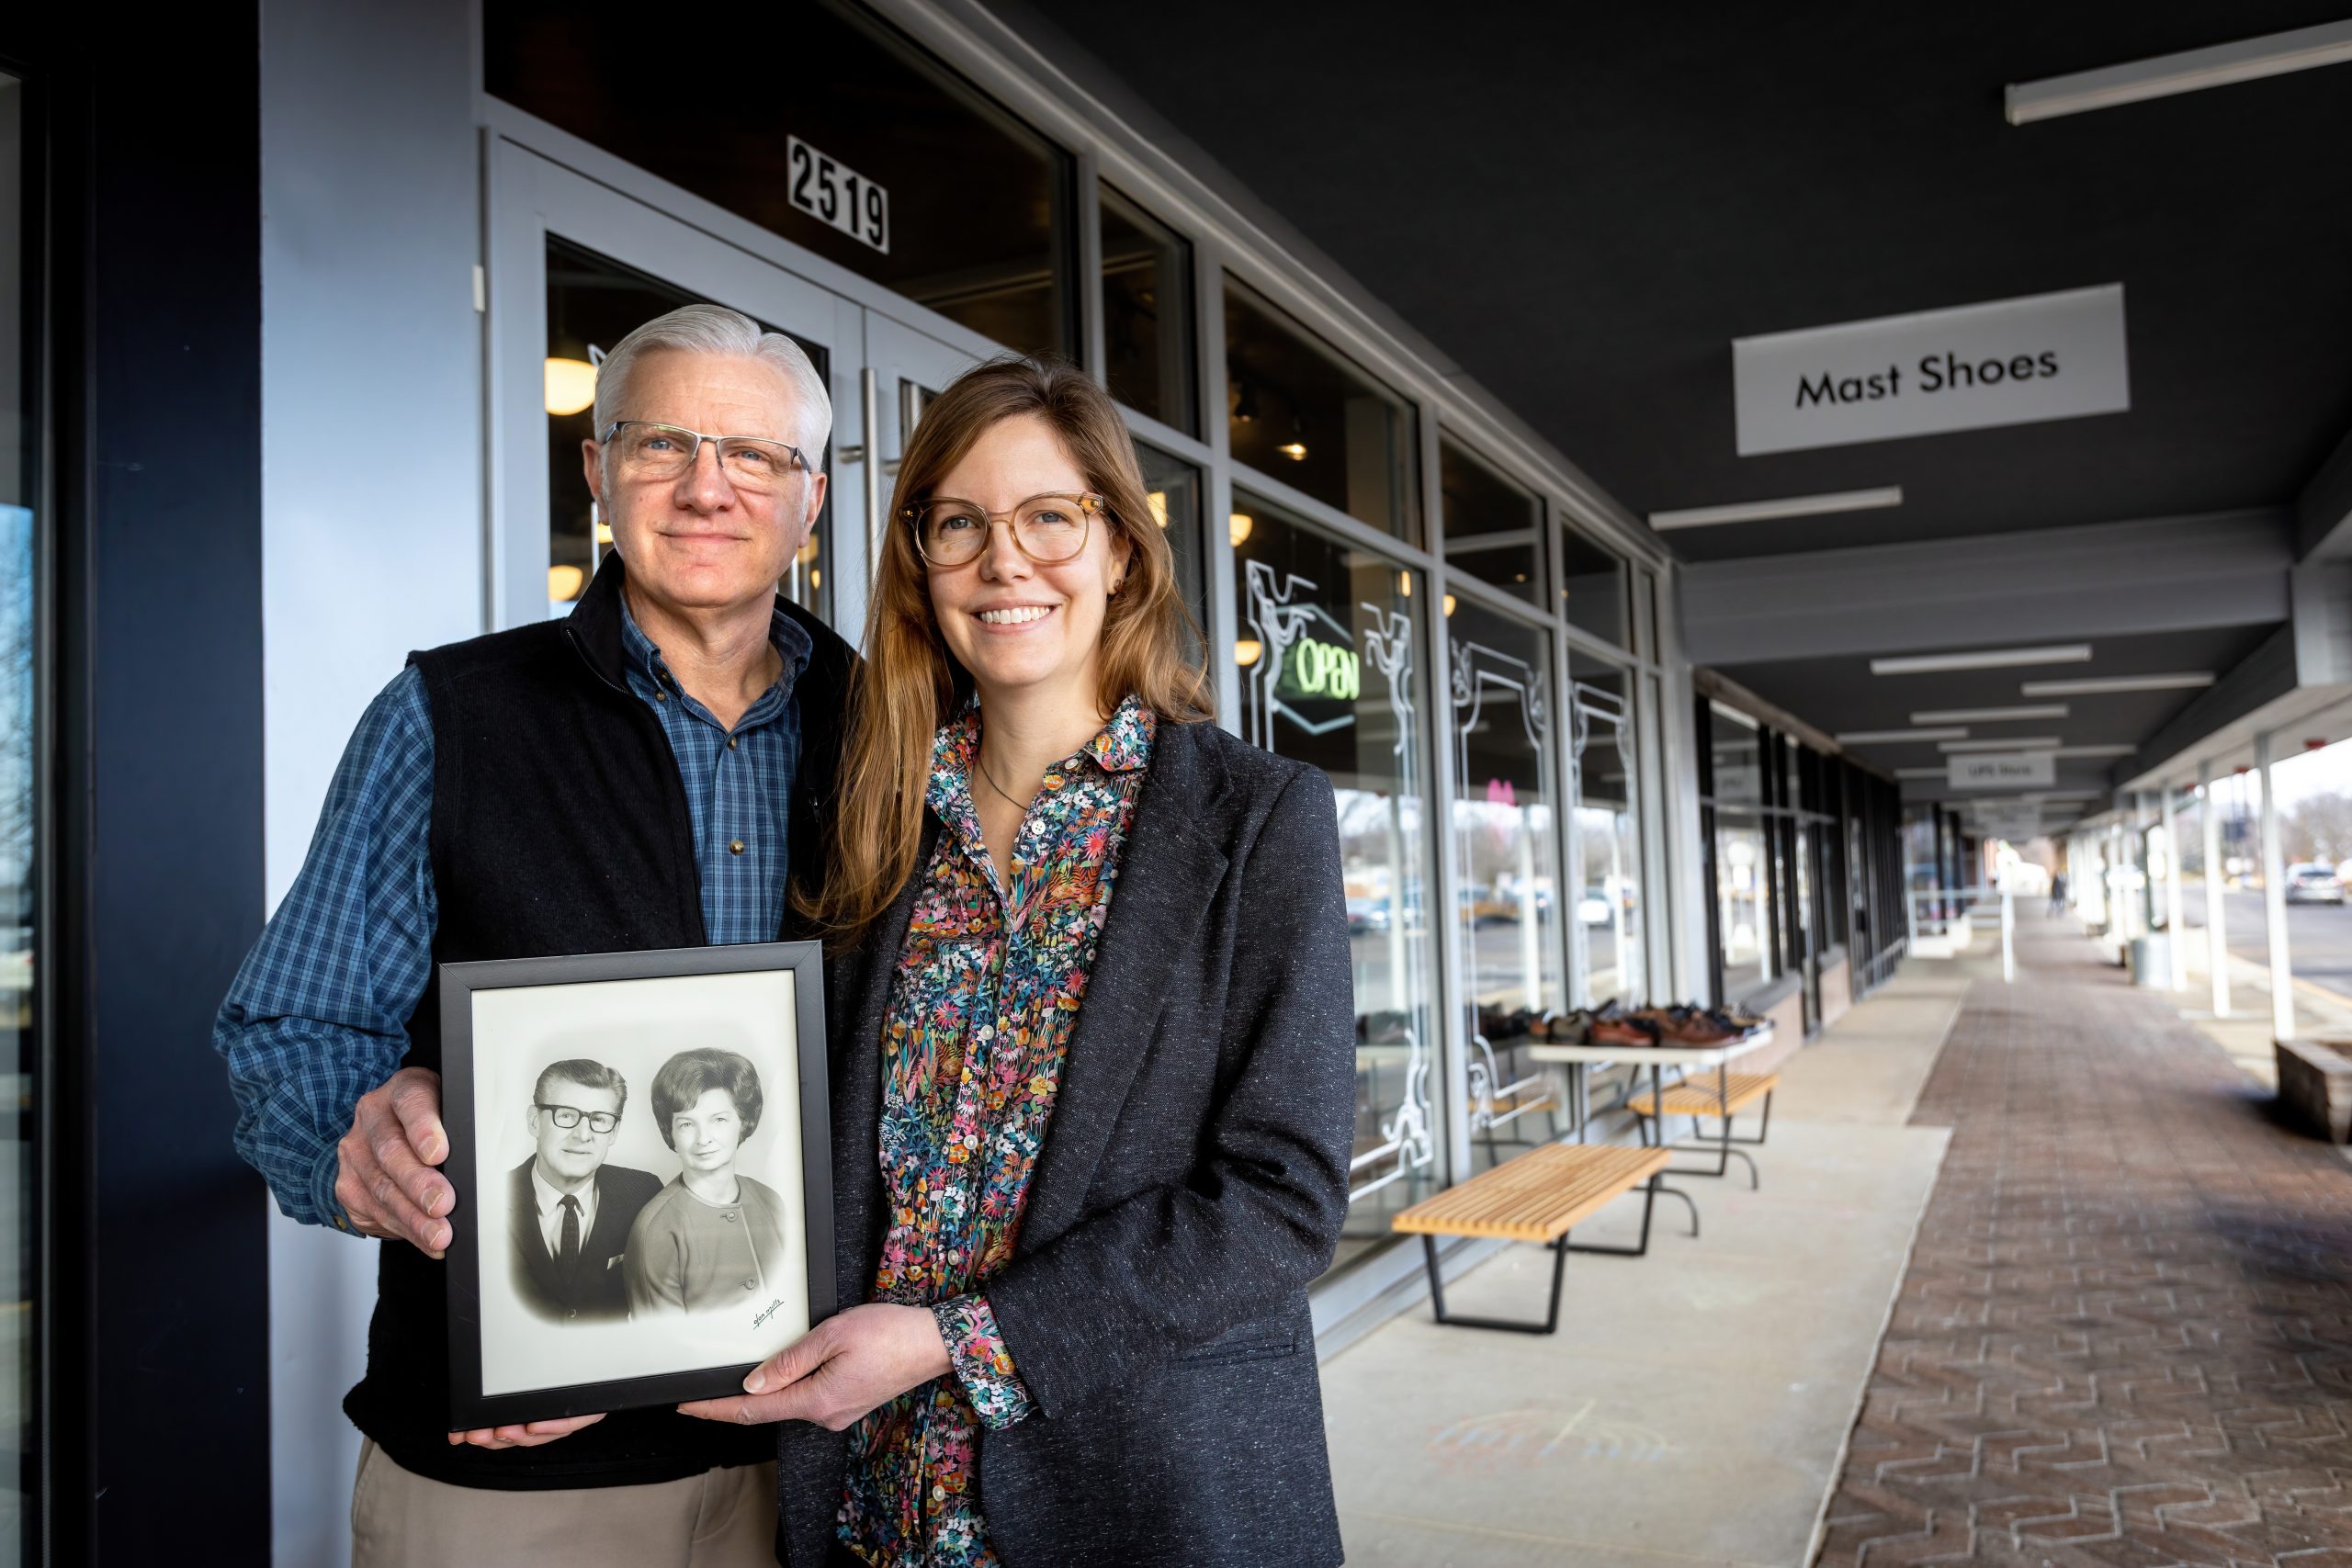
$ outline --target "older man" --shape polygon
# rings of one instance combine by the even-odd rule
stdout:
[[[571,616],[418,654],[366,712],[336,773],[303,870],[242,969],[215,1025],[241,1111],[234,1140],[292,1217],[384,1239],[366,1375],[344,1403],[365,1441],[353,1508],[355,1564],[673,1563],[707,1568],[773,1562],[774,1436],[650,1410],[458,1433],[447,1431],[447,1357],[442,1264],[455,1193],[436,1168],[449,1149],[439,1110],[436,963],[771,940],[787,927],[789,886],[819,878],[852,650],[775,590],[821,509],[831,407],[822,381],[797,345],[729,310],[693,305],[645,324],[618,344],[603,365],[582,465],[615,547]]]

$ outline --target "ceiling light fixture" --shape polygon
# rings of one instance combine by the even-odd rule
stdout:
[[[1939,749],[1945,752],[2017,752],[2054,750],[2060,744],[2060,738],[2043,736],[1996,739],[1987,739],[1951,740],[1940,743]]]
[[[2123,744],[2097,744],[2090,745],[2062,746],[2055,749],[2053,755],[2062,758],[2091,758],[2129,756],[2135,754],[2138,750],[2137,746]]]
[[[1841,732],[1834,738],[1842,745],[1938,741],[1965,739],[1969,732],[1964,727],[1945,727],[1941,728]]]
[[[2073,644],[1994,649],[1960,653],[1875,658],[1869,662],[1871,672],[1877,675],[1923,673],[2044,664],[2088,661],[2092,656],[2091,644]]]
[[[2113,66],[2005,86],[2005,118],[2016,125],[2352,61],[2352,21],[2337,21],[2151,58]]]
[[[1910,715],[1913,724],[1996,722],[2018,720],[2062,719],[2068,716],[2068,706],[2063,704],[2050,704],[1990,707],[1917,711]]]
[[[589,361],[561,356],[549,356],[544,360],[544,408],[548,414],[562,417],[575,414],[590,408],[594,400],[598,367]]]
[[[1277,449],[1281,454],[1295,461],[1303,461],[1307,456],[1307,449],[1303,443],[1295,441],[1280,446]]]
[[[2093,695],[2132,692],[2199,689],[2213,685],[2217,678],[2213,672],[2206,671],[2029,682],[2021,683],[2020,694],[2032,697]]]
[[[1941,767],[1917,767],[1913,768],[1899,768],[1894,771],[1898,780],[1942,780],[1948,778],[1949,769]]]
[[[1654,529],[1660,531],[1700,526],[1896,507],[1904,502],[1900,486],[1802,496],[1754,502],[1652,512],[1647,517]]]

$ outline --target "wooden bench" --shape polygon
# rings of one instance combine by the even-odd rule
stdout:
[[[1669,1085],[1665,1090],[1663,1109],[1666,1114],[1696,1117],[1735,1115],[1760,1099],[1765,1102],[1764,1114],[1769,1121],[1770,1099],[1780,1083],[1778,1073],[1718,1075],[1707,1073]],[[1646,1090],[1627,1100],[1627,1108],[1639,1117],[1657,1117],[1659,1113],[1659,1095]]]
[[[1753,1186],[1760,1186],[1760,1175],[1753,1159],[1733,1145],[1760,1146],[1768,1140],[1771,1098],[1781,1080],[1777,1073],[1739,1074],[1717,1070],[1698,1072],[1665,1088],[1662,1094],[1654,1089],[1630,1097],[1625,1105],[1639,1120],[1643,1143],[1649,1144],[1654,1127],[1657,1145],[1665,1146],[1664,1116],[1687,1116],[1693,1120],[1693,1134],[1702,1141],[1698,1146],[1717,1154],[1715,1168],[1675,1167],[1675,1173],[1717,1177],[1726,1174],[1733,1157],[1747,1164]],[[1761,1100],[1759,1131],[1752,1137],[1735,1137],[1731,1132],[1734,1116]],[[1722,1119],[1720,1134],[1711,1138],[1698,1132],[1696,1122],[1703,1116]]]
[[[1638,1257],[1646,1253],[1654,1200],[1661,1191],[1690,1203],[1689,1196],[1658,1182],[1671,1157],[1665,1147],[1547,1144],[1408,1208],[1393,1218],[1393,1230],[1422,1236],[1435,1322],[1547,1335],[1557,1328],[1566,1253],[1570,1251]],[[1445,1308],[1437,1240],[1442,1235],[1502,1239],[1547,1246],[1555,1255],[1547,1316],[1542,1323],[1450,1315]],[[1640,1241],[1632,1247],[1570,1245],[1571,1229],[1613,1200],[1638,1188],[1645,1190]],[[1699,1229],[1695,1204],[1691,1202],[1693,1236]]]

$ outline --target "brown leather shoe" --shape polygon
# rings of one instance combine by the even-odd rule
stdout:
[[[1645,1019],[1629,1017],[1597,1021],[1590,1026],[1589,1038],[1591,1044],[1641,1047],[1654,1047],[1659,1043],[1659,1031],[1655,1023]]]

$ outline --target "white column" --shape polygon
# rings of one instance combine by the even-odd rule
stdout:
[[[2175,804],[2175,795],[2168,780],[2161,784],[2161,818],[2165,847],[2166,867],[2165,891],[2167,927],[2166,937],[2172,989],[2182,990],[2188,987],[2187,945],[2181,872],[2181,856]]]
[[[2284,866],[2272,770],[2272,737],[2267,734],[2256,738],[2255,750],[2261,791],[2260,836],[2271,989],[2274,1038],[2283,1041],[2295,1037],[2292,978],[2284,894]]]
[[[2210,761],[2199,765],[2199,783],[2201,793],[2200,821],[2205,875],[2206,924],[2213,1011],[2216,1018],[2227,1018],[2231,1012],[2225,910],[2226,882],[2221,857],[2221,812],[2218,784]]]

